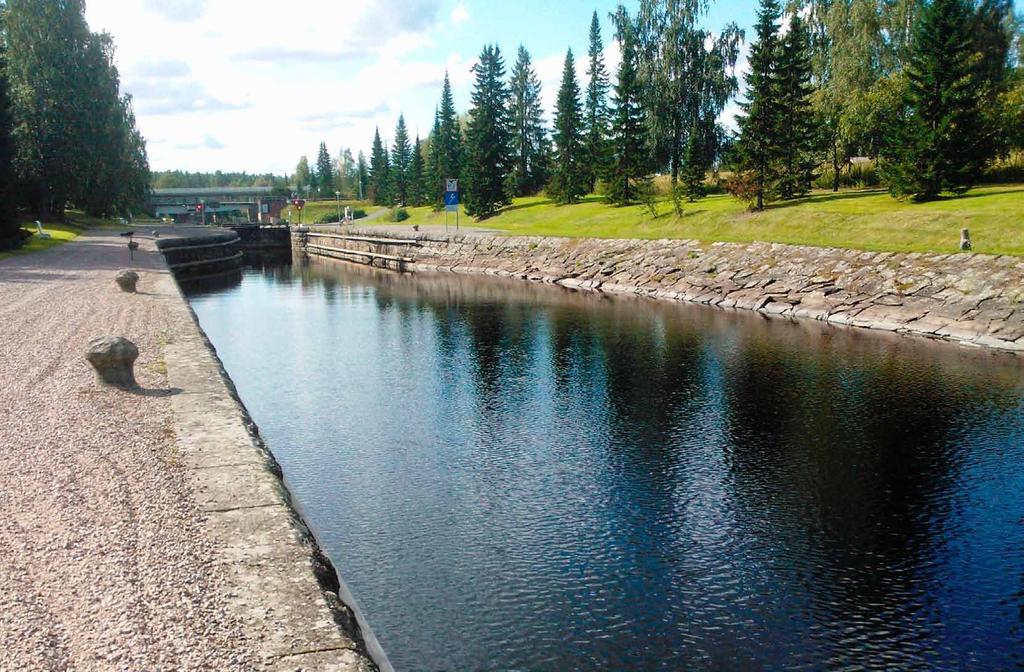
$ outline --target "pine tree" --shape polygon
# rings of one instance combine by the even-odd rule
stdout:
[[[890,130],[880,162],[881,172],[891,192],[898,196],[911,196],[915,200],[934,199],[945,189],[958,194],[965,192],[976,182],[993,149],[992,134],[984,127],[981,100],[983,86],[978,80],[971,31],[971,10],[965,0],[932,0],[924,9],[914,33],[909,64],[906,70],[908,86],[905,104],[908,114],[901,124]]]
[[[753,182],[755,197],[755,210],[761,210],[774,182],[780,144],[776,78],[778,51],[778,21],[780,14],[778,0],[760,0],[757,22],[755,28],[757,37],[750,50],[749,59],[749,72],[747,76],[746,102],[741,104],[742,114],[738,119],[740,135],[736,145],[740,166]]]
[[[330,155],[325,142],[321,142],[318,152],[316,174],[316,188],[319,195],[322,196],[333,195],[334,175],[334,171]]]
[[[589,60],[587,72],[588,82],[585,103],[585,124],[587,164],[587,176],[589,191],[593,191],[599,178],[607,172],[610,160],[608,143],[609,113],[607,99],[610,87],[609,78],[604,62],[602,41],[598,14],[594,10],[590,30],[590,39],[588,53]]]
[[[704,182],[706,175],[699,131],[695,126],[690,132],[684,156],[684,162],[681,177],[687,198],[689,202],[694,202],[706,196],[707,190]]]
[[[421,143],[418,133],[417,135],[412,150],[409,173],[409,189],[410,195],[409,200],[412,206],[419,207],[425,205],[428,198],[423,155]]]
[[[813,88],[811,84],[812,70],[810,56],[808,31],[805,24],[795,12],[791,17],[788,31],[781,41],[777,74],[777,103],[779,108],[780,136],[778,178],[775,187],[778,194],[782,199],[790,199],[809,194],[816,162],[814,154],[817,146],[817,133],[811,99]]]
[[[524,47],[520,46],[510,82],[510,112],[512,133],[513,167],[509,177],[509,191],[511,196],[523,196],[537,193],[547,181],[548,147],[547,132],[544,126],[541,98],[541,84],[533,68],[530,55]]]
[[[410,164],[412,156],[407,129],[403,115],[400,114],[396,127],[394,142],[391,152],[391,178],[392,198],[401,206],[407,205],[410,200]]]
[[[607,176],[609,201],[619,205],[629,205],[637,196],[636,185],[648,172],[649,151],[646,145],[646,122],[643,110],[641,82],[638,75],[636,45],[633,28],[621,8],[617,20],[617,36],[620,46],[621,56],[613,98],[614,110],[612,122],[612,160]]]
[[[367,197],[374,205],[390,205],[389,180],[389,162],[387,153],[380,138],[379,129],[375,129],[375,133],[371,150]]]
[[[505,182],[511,163],[511,136],[508,117],[508,91],[504,81],[505,74],[504,63],[497,45],[486,45],[483,50],[478,61],[473,68],[475,80],[467,137],[467,154],[463,171],[465,212],[472,216],[483,218],[493,214],[509,202],[505,189]],[[444,127],[443,109],[442,105],[442,131]]]
[[[574,58],[571,49],[567,53],[563,70],[563,75],[556,103],[553,138],[555,147],[555,154],[552,166],[552,177],[548,190],[553,199],[560,203],[567,204],[577,202],[581,196],[587,193],[587,167],[585,162],[586,150],[584,143],[582,110],[580,100],[580,90],[576,79]]]

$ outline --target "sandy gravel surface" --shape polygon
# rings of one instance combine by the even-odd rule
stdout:
[[[101,231],[51,250],[0,261],[0,670],[101,670],[258,669],[261,665],[251,657],[254,647],[224,606],[225,578],[213,563],[214,551],[192,496],[187,474],[177,459],[166,376],[159,349],[171,325],[158,297],[120,293],[112,279],[118,269],[129,266],[123,239]],[[103,334],[126,336],[142,351],[135,369],[142,392],[99,390],[83,354],[89,339]],[[155,278],[147,240],[132,266],[141,271],[140,291]]]

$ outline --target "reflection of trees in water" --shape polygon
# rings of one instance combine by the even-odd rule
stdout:
[[[730,492],[742,530],[791,556],[798,566],[779,563],[795,573],[778,575],[777,595],[805,596],[826,624],[834,619],[851,627],[881,628],[871,617],[890,619],[891,634],[876,636],[879,645],[916,616],[911,612],[939,589],[936,562],[941,559],[955,508],[963,505],[964,492],[958,487],[965,457],[958,432],[964,419],[984,410],[995,399],[1012,391],[998,387],[965,389],[964,381],[951,371],[895,353],[852,353],[841,348],[822,347],[811,349],[751,337],[742,339],[725,366],[729,444]]]

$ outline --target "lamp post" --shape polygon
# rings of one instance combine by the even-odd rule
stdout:
[[[339,225],[341,224],[341,220],[340,197],[340,191],[335,191],[336,199],[337,210],[338,220]]]

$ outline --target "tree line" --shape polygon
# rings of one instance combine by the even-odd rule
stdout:
[[[114,46],[108,34],[91,32],[84,18],[84,3],[80,0],[9,0],[0,7],[0,199],[0,246],[16,246],[23,240],[16,222],[16,208],[28,209],[43,219],[62,219],[69,205],[95,216],[127,215],[144,207],[149,191],[149,170],[145,141],[137,129],[130,95],[121,93],[119,73],[114,62]]]
[[[470,109],[461,117],[456,110],[447,73],[429,136],[411,141],[401,115],[389,145],[376,129],[368,162],[361,155],[347,183],[361,185],[361,195],[380,205],[441,205],[446,178],[458,178],[467,214],[488,217],[518,197],[543,192],[558,203],[570,204],[597,190],[616,206],[641,202],[655,210],[654,176],[665,174],[674,211],[706,195],[708,171],[727,173],[726,188],[758,210],[768,201],[802,197],[824,179],[838,191],[842,173],[856,161],[870,160],[894,196],[928,200],[948,190],[959,194],[978,181],[990,160],[1024,148],[1024,71],[1020,66],[1021,32],[1010,0],[849,0],[761,1],[749,55],[749,66],[735,131],[719,123],[724,109],[740,92],[736,69],[745,35],[733,22],[714,32],[700,26],[708,10],[707,0],[642,0],[634,13],[621,6],[610,17],[621,57],[615,73],[608,73],[598,13],[591,15],[585,86],[577,79],[575,55],[568,50],[550,127],[541,104],[541,85],[528,51],[521,45],[509,74],[499,46],[485,45],[474,67]],[[299,164],[310,182],[337,185],[338,169],[322,145],[316,173]]]
[[[841,171],[857,157],[873,160],[880,180],[894,196],[929,201],[944,192],[961,194],[979,181],[992,158],[1022,150],[1021,129],[1024,124],[1024,77],[1020,62],[1021,32],[1010,0],[886,0],[812,0],[787,13],[778,0],[761,0],[749,59],[750,69],[732,161],[737,173],[730,186],[735,195],[748,199],[760,210],[766,200],[786,200],[806,195],[819,173],[830,177],[833,191],[839,190]]]

